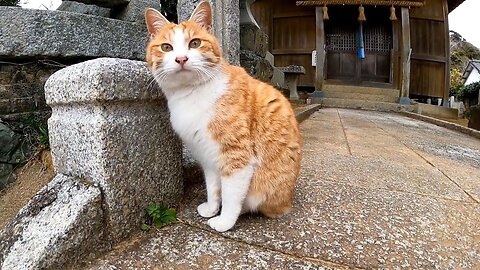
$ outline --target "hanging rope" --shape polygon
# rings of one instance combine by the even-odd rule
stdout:
[[[364,13],[364,8],[361,4],[359,8],[358,7],[359,13],[358,21],[362,22],[366,21],[365,12]]]
[[[323,20],[329,20],[328,9],[329,8],[325,5],[324,4],[323,11]]]
[[[365,5],[391,6],[393,5],[403,7],[421,7],[425,5],[425,0],[413,0],[409,1],[405,0],[351,0],[307,0],[305,1],[296,1],[296,6],[313,6],[336,5],[356,5],[360,4]]]
[[[390,18],[388,18],[392,21],[398,20],[397,19],[395,9],[396,8],[392,5],[390,8]]]

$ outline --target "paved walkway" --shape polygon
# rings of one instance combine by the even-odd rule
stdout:
[[[91,269],[133,269],[342,269],[347,268],[480,269],[480,140],[426,123],[395,114],[341,109],[322,109],[301,124],[305,142],[302,173],[298,183],[294,209],[290,215],[279,219],[272,219],[250,215],[242,216],[234,230],[223,234],[212,231],[203,219],[195,213],[196,206],[206,198],[204,184],[190,185],[186,192],[184,201],[179,209],[180,223],[135,238],[122,244],[105,257],[95,262]]]

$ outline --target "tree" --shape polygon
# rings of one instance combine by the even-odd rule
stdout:
[[[21,0],[0,0],[0,6],[19,6],[19,1]]]
[[[480,50],[470,43],[465,40],[458,32],[451,30],[450,33],[450,42],[451,46],[450,55],[450,95],[453,95],[459,97],[466,93],[462,83],[462,75],[465,68],[469,61],[475,59],[480,59]],[[467,91],[471,88],[468,88],[467,90]]]

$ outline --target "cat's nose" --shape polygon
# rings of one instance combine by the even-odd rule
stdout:
[[[188,59],[186,56],[181,56],[183,57],[176,57],[175,61],[183,67],[185,63],[186,61],[187,63]]]

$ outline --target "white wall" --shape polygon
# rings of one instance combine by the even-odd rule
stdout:
[[[469,76],[465,82],[464,85],[468,85],[472,83],[480,81],[480,74],[477,69],[473,68],[473,69]]]

